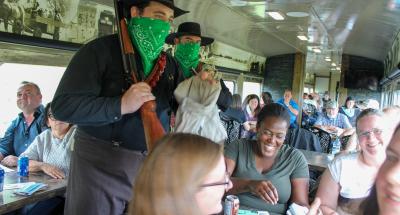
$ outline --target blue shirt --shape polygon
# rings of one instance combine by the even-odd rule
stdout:
[[[0,152],[4,157],[9,155],[13,155],[18,156],[25,151],[35,138],[39,134],[44,130],[43,126],[44,112],[44,108],[41,104],[37,109],[34,114],[34,120],[28,128],[25,122],[23,113],[19,113],[17,118],[12,121],[10,126],[7,129],[4,135],[0,140]]]
[[[297,115],[296,115],[290,111],[290,110],[286,104],[284,102],[284,98],[282,98],[278,100],[277,103],[280,104],[285,107],[286,111],[287,109],[290,115],[290,125],[292,126],[296,126],[296,119]],[[289,103],[290,105],[291,106],[298,111],[299,111],[299,107],[297,103],[292,99],[291,99]]]

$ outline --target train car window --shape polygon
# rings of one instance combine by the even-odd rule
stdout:
[[[246,98],[248,95],[253,94],[257,94],[255,95],[260,96],[261,88],[261,83],[252,82],[248,82],[244,81],[243,84],[242,99]]]
[[[18,64],[5,63],[0,66],[0,76],[5,78],[0,78],[0,87],[2,106],[0,113],[0,137],[2,137],[9,124],[17,115],[20,111],[16,105],[16,91],[22,81],[28,81],[36,83],[41,89],[43,105],[51,101],[60,80],[65,70],[65,67],[40,66],[36,65]]]
[[[234,81],[225,81],[224,79],[224,82],[226,86],[232,94],[235,94],[236,85]]]
[[[309,86],[305,86],[307,87],[304,87],[304,93],[313,93],[314,91],[313,87]]]

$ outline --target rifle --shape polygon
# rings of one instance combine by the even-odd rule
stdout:
[[[130,38],[128,32],[126,21],[123,15],[123,4],[121,0],[114,0],[115,12],[122,57],[124,70],[125,73],[131,75],[134,84],[140,81],[144,81],[152,87],[156,85],[161,75],[165,68],[166,60],[166,53],[161,53],[160,57],[154,67],[150,75],[144,80],[144,76],[138,74],[135,59],[134,53],[134,49]],[[156,141],[165,135],[165,131],[160,122],[156,113],[156,102],[153,100],[144,103],[140,108],[140,112],[144,130],[146,143],[149,153],[155,146]]]

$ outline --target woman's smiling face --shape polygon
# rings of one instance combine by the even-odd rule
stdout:
[[[267,117],[259,124],[261,124],[257,129],[257,135],[258,145],[262,156],[267,157],[274,157],[277,153],[283,144],[286,136],[287,128],[288,130],[288,125],[286,121],[280,118],[276,117]]]

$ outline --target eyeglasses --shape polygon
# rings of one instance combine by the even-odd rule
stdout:
[[[54,120],[56,120],[53,114],[51,113],[50,113],[47,115],[49,119]]]
[[[383,131],[382,129],[374,128],[372,130],[359,133],[358,136],[360,138],[366,138],[370,137],[370,136],[373,132],[374,136],[379,136],[381,135]]]
[[[228,172],[225,172],[225,176],[224,180],[226,181],[222,182],[207,183],[200,186],[200,187],[204,188],[202,187],[218,186],[225,186],[225,190],[227,190],[229,186],[230,180],[230,176]]]
[[[286,136],[286,133],[274,133],[267,129],[265,129],[260,132],[262,133],[260,134],[265,135],[271,138],[274,136],[279,140],[284,140]]]

